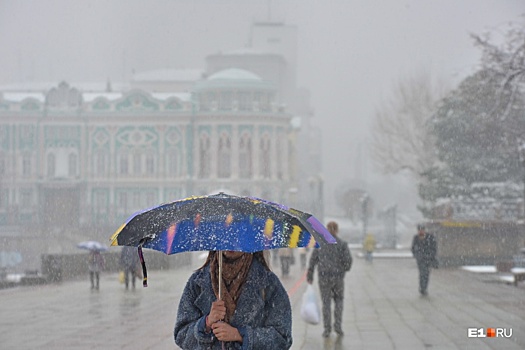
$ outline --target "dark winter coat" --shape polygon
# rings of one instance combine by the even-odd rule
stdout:
[[[318,249],[314,249],[311,256],[307,273],[307,279],[309,282],[313,281],[313,275],[316,265],[318,265],[318,274],[319,280],[328,279],[332,280],[337,279],[344,279],[345,273],[351,269],[352,261],[352,257],[347,242],[335,236],[337,244],[326,244]]]
[[[289,349],[292,344],[291,321],[291,307],[287,293],[278,278],[273,272],[269,271],[258,261],[254,259],[238,300],[234,314],[230,323],[233,327],[237,328],[243,339],[242,344],[238,342],[225,343],[227,349],[284,349]],[[188,281],[180,300],[174,332],[175,343],[183,349],[193,350],[200,349],[221,349],[221,342],[214,337],[213,332],[205,333],[205,319],[211,308],[212,302],[216,300],[211,283],[210,269],[209,265],[204,268],[195,272]]]
[[[133,270],[134,269],[138,266],[139,260],[138,251],[136,247],[127,246],[123,246],[121,254],[120,259],[121,268]]]
[[[419,264],[425,264],[429,266],[433,266],[436,264],[437,244],[435,238],[433,234],[426,232],[424,238],[420,239],[417,234],[414,236],[411,249],[414,256]]]

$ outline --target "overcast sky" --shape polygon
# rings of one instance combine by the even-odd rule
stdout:
[[[139,71],[163,68],[204,68],[205,55],[244,47],[248,39],[250,24],[255,20],[281,20],[298,27],[298,84],[311,90],[316,124],[323,129],[324,174],[326,181],[327,199],[331,200],[334,189],[340,183],[358,176],[372,176],[373,169],[357,172],[355,168],[358,145],[366,140],[376,106],[389,97],[394,82],[423,70],[452,86],[474,70],[479,60],[479,51],[473,47],[469,34],[500,29],[510,21],[518,22],[525,11],[524,0],[344,0],[338,1],[288,0],[149,0],[84,1],[80,0],[0,0],[0,84],[33,81],[96,81],[110,79],[116,82],[128,77],[133,69]]]

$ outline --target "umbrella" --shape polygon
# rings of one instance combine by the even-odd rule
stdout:
[[[111,246],[123,245],[138,246],[144,275],[143,285],[147,287],[147,275],[141,247],[157,250],[168,254],[190,251],[214,251],[229,250],[253,253],[259,251],[280,248],[319,247],[323,245],[336,243],[335,239],[313,215],[280,204],[253,197],[232,196],[221,192],[217,194],[186,198],[154,207],[132,215],[111,237]],[[221,254],[219,254],[219,275],[221,272]]]
[[[108,246],[105,245],[97,241],[84,241],[77,244],[77,248],[84,249],[92,251],[99,251],[99,252],[108,250]]]

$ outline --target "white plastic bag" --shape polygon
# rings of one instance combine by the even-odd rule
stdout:
[[[306,322],[310,324],[317,325],[320,321],[320,315],[319,306],[316,294],[314,287],[310,284],[308,284],[306,289],[303,295],[300,313],[302,319]]]

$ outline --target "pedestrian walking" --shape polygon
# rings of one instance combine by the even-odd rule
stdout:
[[[298,248],[300,261],[301,270],[303,270],[306,268],[307,264],[307,255],[309,251],[309,248]]]
[[[129,289],[129,283],[131,278],[132,289],[135,289],[135,283],[137,275],[137,271],[139,267],[139,260],[138,251],[136,247],[128,246],[123,246],[121,253],[120,259],[120,263],[122,271],[124,271],[124,277],[125,289]]]
[[[373,253],[375,249],[376,245],[376,241],[374,237],[371,233],[367,233],[364,240],[363,244],[363,248],[365,252],[365,259],[366,261],[371,263],[373,260]]]
[[[281,248],[278,253],[279,255],[281,265],[281,269],[282,277],[286,278],[289,276],[290,272],[290,268],[294,263],[294,259],[293,250],[289,248]]]
[[[434,235],[426,231],[425,225],[417,225],[418,234],[413,237],[411,251],[416,260],[419,272],[419,291],[421,295],[426,296],[428,293],[428,287],[430,271],[430,267],[437,267],[437,262],[436,258],[437,252],[437,244]]]
[[[331,300],[334,299],[334,330],[340,336],[344,335],[342,328],[342,321],[344,294],[344,280],[346,273],[351,269],[352,263],[352,257],[347,242],[337,237],[338,229],[338,224],[332,221],[327,224],[328,230],[336,240],[337,244],[329,244],[313,251],[310,258],[309,266],[307,272],[307,283],[312,284],[315,267],[318,266],[318,280],[322,303],[323,324],[324,328],[323,337],[329,337],[332,329],[331,314]]]
[[[198,349],[289,349],[292,344],[292,319],[290,302],[286,291],[277,276],[270,270],[263,252],[249,253],[230,251],[210,251],[204,265],[189,278],[179,303],[174,331],[175,342],[180,348],[189,350]],[[219,281],[218,254],[222,254],[222,277]],[[221,295],[219,295],[219,283],[221,287]]]
[[[91,287],[92,291],[94,289],[99,290],[100,282],[100,273],[104,268],[105,264],[105,260],[100,251],[96,250],[91,250],[88,256],[88,266],[90,277]]]

